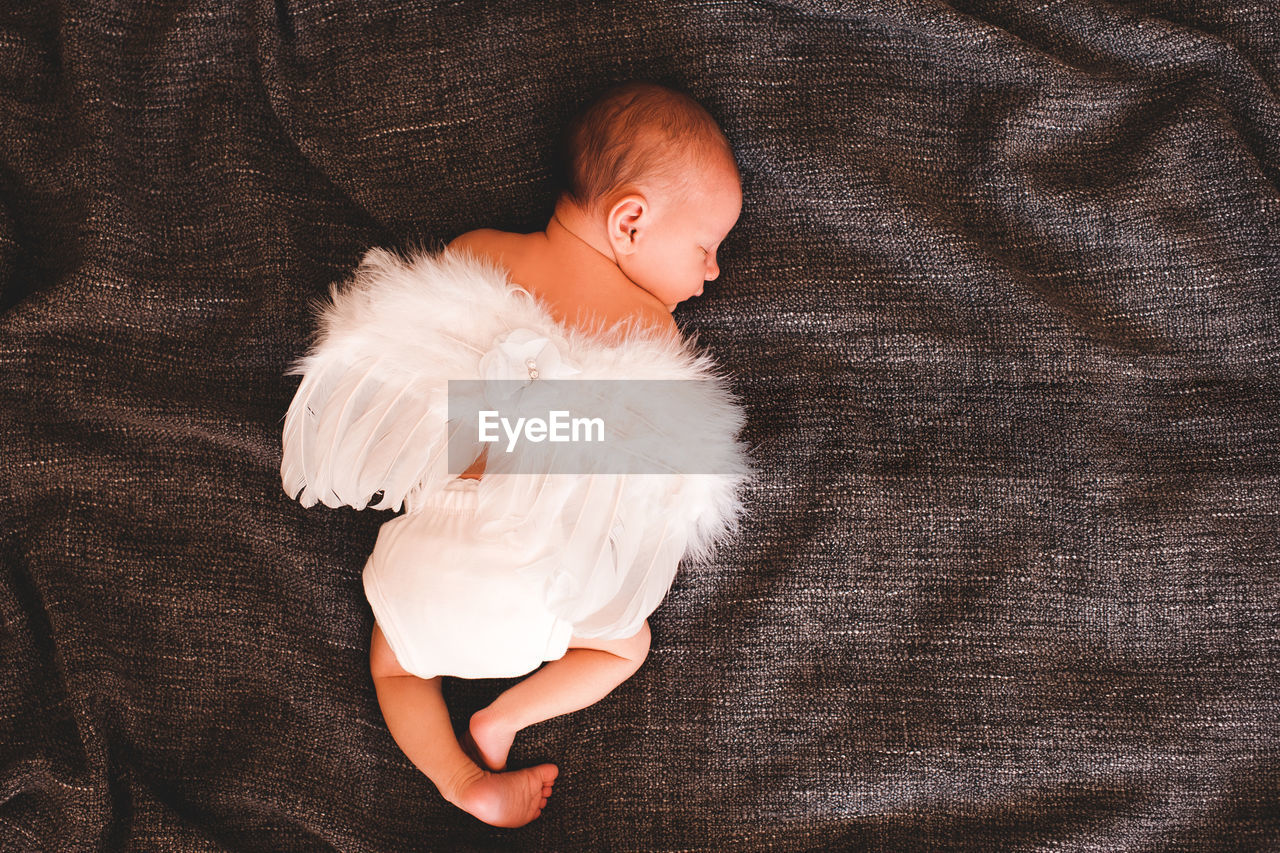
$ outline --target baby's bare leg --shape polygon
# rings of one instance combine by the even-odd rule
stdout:
[[[374,683],[380,706],[390,733],[405,754],[436,786],[445,799],[456,805],[461,791],[467,784],[483,776],[482,771],[463,751],[457,741],[443,696],[441,678],[423,679],[408,675],[388,677],[374,677]]]
[[[603,698],[637,671],[647,657],[650,637],[647,621],[634,637],[623,640],[597,640],[574,637],[566,654],[559,659],[552,661],[500,694],[490,705],[476,712],[470,720],[470,734],[485,761],[492,770],[505,769],[507,755],[516,733],[527,726],[590,706]]]
[[[410,761],[432,781],[446,800],[489,824],[506,827],[521,826],[536,818],[546,804],[558,769],[553,764],[545,764],[510,773],[491,773],[479,767],[462,750],[455,735],[442,692],[442,677],[423,679],[403,671],[395,660],[379,628],[375,625],[371,653],[371,670],[379,704],[391,735]]]

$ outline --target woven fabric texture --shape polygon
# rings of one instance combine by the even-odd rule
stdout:
[[[1274,2],[667,2],[464,2],[53,0],[0,10],[0,745],[0,850],[872,850],[1239,851],[1280,849],[1280,12]],[[652,653],[640,671],[598,704],[521,732],[510,766],[554,761],[562,769],[546,812],[523,829],[490,828],[448,804],[391,740],[377,704],[366,659],[372,623],[359,575],[385,513],[300,507],[279,486],[280,430],[298,379],[283,375],[312,335],[310,306],[372,246],[438,245],[474,227],[540,231],[550,217],[553,141],[574,108],[610,83],[639,76],[687,89],[721,121],[743,172],[744,213],[721,249],[722,276],[675,315],[724,365],[750,416],[745,436],[761,469],[743,534],[705,571],[682,574],[652,620]],[[458,727],[511,682],[445,680]]]

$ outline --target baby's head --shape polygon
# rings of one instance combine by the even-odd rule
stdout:
[[[565,129],[559,153],[560,210],[567,205],[590,232],[587,240],[598,249],[604,246],[625,276],[659,299],[670,311],[680,302],[702,292],[703,282],[718,277],[717,249],[737,221],[742,205],[740,175],[729,143],[714,119],[700,104],[681,92],[651,82],[633,81],[611,87],[580,111]]]

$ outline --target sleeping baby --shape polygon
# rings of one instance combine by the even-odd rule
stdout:
[[[304,376],[285,421],[282,478],[286,491],[303,503],[405,510],[384,524],[361,577],[375,619],[369,660],[377,698],[391,736],[446,800],[492,826],[518,827],[541,815],[559,771],[553,763],[509,771],[506,760],[517,732],[533,724],[588,707],[634,674],[646,659],[651,638],[647,618],[666,593],[682,559],[707,559],[713,546],[737,529],[742,504],[737,492],[754,472],[735,437],[743,419],[710,358],[681,337],[670,312],[718,276],[717,249],[740,216],[742,197],[738,170],[726,137],[706,110],[686,95],[656,84],[632,81],[609,89],[574,117],[563,138],[560,167],[563,189],[545,231],[522,235],[484,229],[463,234],[438,253],[418,253],[405,260],[384,250],[369,251],[348,286],[332,288],[332,302],[321,307],[319,342],[290,372]],[[603,471],[570,475],[534,471],[504,444],[485,443],[448,420],[447,379],[518,379],[524,388],[560,379],[699,379],[676,385],[687,398],[664,401],[668,414],[640,411],[665,446],[693,444],[714,475],[629,476]],[[505,678],[528,674],[471,717],[460,743],[443,698],[442,677]],[[445,462],[459,446],[465,451],[460,465]]]

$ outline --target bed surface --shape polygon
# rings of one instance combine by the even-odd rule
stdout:
[[[1280,848],[1280,98],[1280,17],[1271,3],[592,3],[264,2],[31,4],[0,16],[0,669],[0,850],[89,850],[1264,850]],[[744,213],[721,249],[722,276],[674,315],[726,368],[748,411],[747,440],[761,469],[744,532],[708,570],[682,574],[652,619],[652,653],[640,671],[597,705],[521,732],[510,766],[557,762],[561,773],[544,816],[517,831],[488,827],[444,802],[387,734],[368,673],[371,619],[359,575],[385,513],[300,507],[279,486],[280,426],[298,380],[283,373],[310,340],[310,305],[374,246],[440,245],[472,228],[539,231],[551,215],[550,146],[575,107],[609,83],[635,76],[686,88],[722,122],[743,172]],[[512,681],[445,681],[458,726]]]

